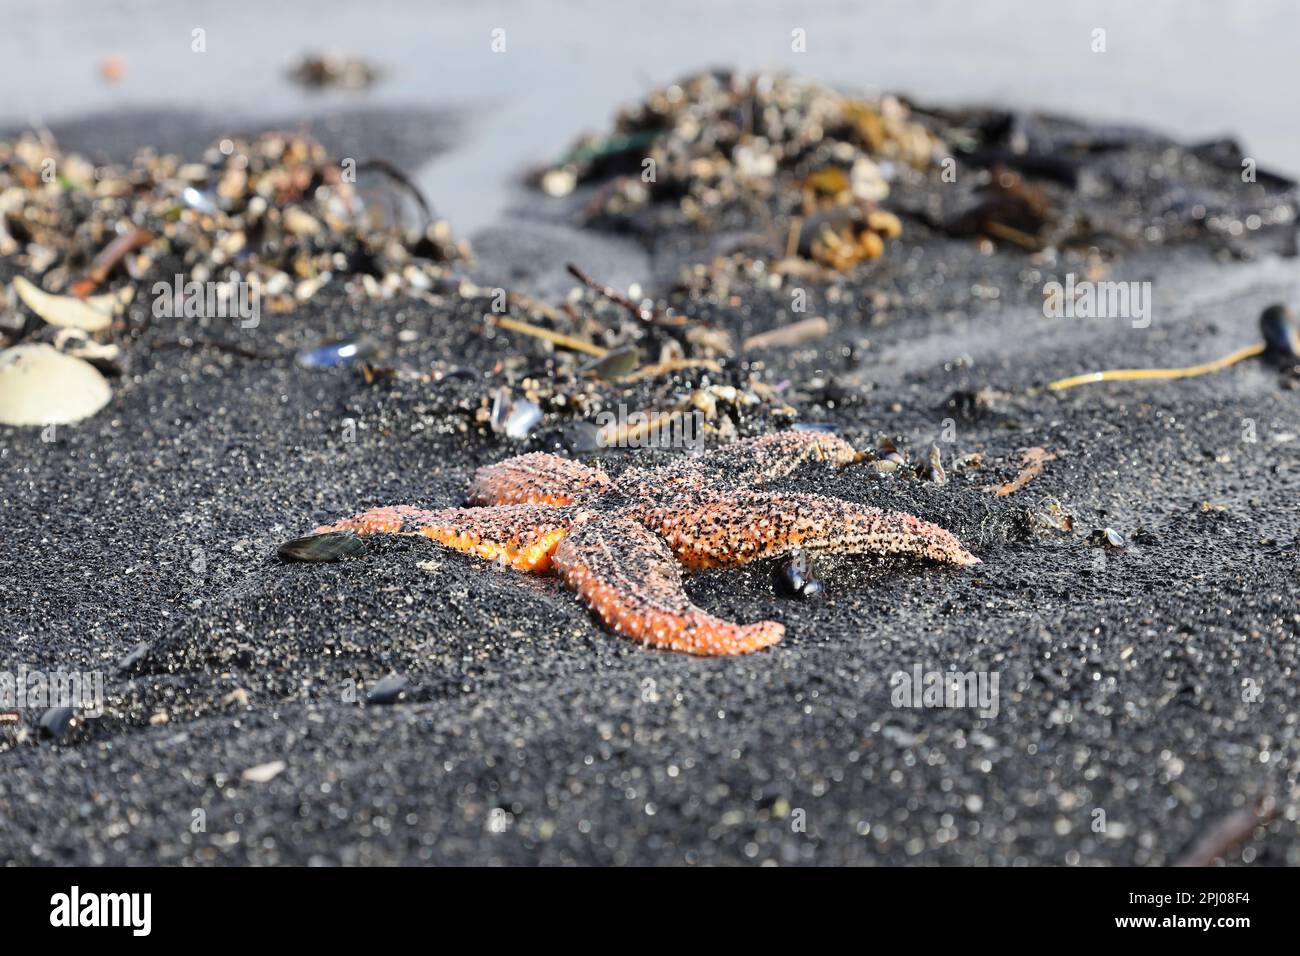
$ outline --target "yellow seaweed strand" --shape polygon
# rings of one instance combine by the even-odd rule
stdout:
[[[555,345],[599,357],[607,355],[609,350],[579,339],[521,321],[505,317],[498,317],[493,320],[494,324],[500,327],[549,342]]]
[[[1262,354],[1267,346],[1261,342],[1245,347],[1219,359],[1193,366],[1182,368],[1116,369],[1085,373],[1057,380],[1048,385],[1049,390],[1060,391],[1080,385],[1104,381],[1167,380],[1194,377],[1217,371],[1249,358]]]

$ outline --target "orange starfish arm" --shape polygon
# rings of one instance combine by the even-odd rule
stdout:
[[[469,492],[469,503],[479,505],[525,504],[563,506],[589,495],[601,493],[609,487],[610,479],[601,471],[561,457],[544,453],[532,453],[512,458],[477,470]]]
[[[784,627],[770,620],[742,626],[710,615],[692,604],[682,587],[680,571],[669,548],[635,520],[624,517],[612,517],[582,525],[561,542],[554,555],[554,567],[561,576],[613,631],[649,645],[704,656],[738,655],[770,646],[782,638]]]
[[[837,465],[852,463],[856,453],[847,442],[831,434],[813,431],[788,431],[736,442],[716,449],[696,458],[683,458],[653,472],[631,471],[623,479],[648,491],[659,490],[666,486],[690,490],[703,490],[720,480],[738,487],[745,487],[772,482],[788,475],[805,462],[812,460],[829,461]]]
[[[920,557],[965,567],[979,563],[949,531],[905,513],[888,511],[839,499],[807,494],[770,494],[759,492],[740,492],[726,495],[706,494],[637,509],[635,515],[645,526],[662,536],[682,563],[691,569],[735,565],[800,549],[815,552],[894,554]]]
[[[423,535],[454,549],[521,570],[541,573],[550,569],[552,554],[572,523],[570,516],[552,509],[523,505],[476,508],[457,508],[431,511],[403,505],[376,508],[314,530],[313,535],[347,531],[362,536],[377,534]]]

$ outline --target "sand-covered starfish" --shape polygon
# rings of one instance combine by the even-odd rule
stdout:
[[[376,508],[326,526],[280,547],[282,557],[299,560],[329,560],[360,546],[355,536],[378,534],[422,535],[460,551],[531,572],[555,571],[614,632],[653,646],[706,656],[746,653],[777,643],[785,629],[773,620],[739,625],[710,615],[692,604],[683,588],[679,565],[691,569],[730,566],[794,551],[909,555],[967,567],[978,562],[949,531],[913,516],[813,494],[782,494],[751,489],[784,477],[807,460],[821,460],[844,466],[855,459],[854,449],[836,436],[817,432],[784,432],[736,443],[656,469],[629,469],[615,480],[599,470],[551,454],[531,453],[478,469],[469,493],[469,507],[431,511],[405,505]]]

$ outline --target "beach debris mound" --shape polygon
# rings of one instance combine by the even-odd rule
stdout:
[[[334,52],[309,52],[302,55],[293,63],[288,72],[289,79],[302,87],[315,90],[328,89],[364,90],[378,82],[385,72],[362,57]]]
[[[885,242],[902,232],[899,219],[878,205],[889,196],[892,182],[930,167],[937,160],[939,141],[897,97],[853,97],[809,80],[777,74],[748,75],[708,70],[655,90],[642,101],[620,111],[609,134],[582,136],[559,162],[533,174],[532,183],[550,196],[565,196],[584,184],[604,183],[586,208],[585,217],[592,225],[648,232],[684,227],[712,230],[740,227],[756,218],[789,224],[781,235],[790,252],[839,270],[882,254]]]
[[[223,138],[194,162],[144,149],[127,165],[98,165],[80,154],[62,151],[49,135],[29,133],[0,143],[0,256],[15,264],[43,292],[84,296],[133,282],[171,281],[176,270],[198,283],[214,283],[233,297],[235,284],[246,283],[260,294],[263,308],[288,312],[335,278],[357,276],[368,296],[388,298],[403,290],[428,290],[447,278],[453,264],[469,257],[468,244],[454,240],[448,224],[428,216],[418,225],[393,221],[365,203],[356,185],[357,161],[331,157],[322,145],[306,135],[271,131],[249,138]]]

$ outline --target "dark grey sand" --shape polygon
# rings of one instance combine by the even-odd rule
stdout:
[[[911,511],[954,530],[985,562],[972,572],[858,557],[822,563],[829,593],[806,603],[776,593],[771,564],[693,575],[688,590],[707,611],[742,621],[782,620],[788,635],[776,648],[737,659],[701,660],[646,650],[609,634],[554,579],[526,577],[417,540],[374,541],[363,558],[333,565],[284,565],[274,547],[320,522],[380,503],[459,504],[474,467],[540,446],[501,439],[468,424],[488,381],[365,386],[357,375],[202,351],[138,349],[107,410],[45,444],[36,430],[0,430],[0,576],[5,589],[0,665],[108,671],[108,709],[55,743],[36,732],[0,734],[0,859],[20,863],[1171,863],[1219,820],[1269,793],[1286,801],[1296,770],[1300,397],[1288,372],[1258,361],[1185,383],[1100,385],[1052,396],[1041,389],[1052,378],[1103,366],[1201,362],[1256,339],[1257,314],[1272,301],[1300,302],[1295,259],[1226,260],[1198,246],[1133,253],[1118,277],[1153,279],[1158,303],[1151,329],[1133,330],[1125,320],[1047,320],[1024,253],[979,254],[970,240],[944,239],[914,227],[862,276],[853,300],[813,303],[835,331],[819,344],[769,354],[763,377],[797,383],[803,421],[829,421],[860,448],[893,434],[921,454],[953,418],[956,442],[941,444],[951,479],[943,485],[808,465],[781,485]],[[356,306],[331,289],[290,317],[265,315],[255,334],[214,322],[205,334],[277,354],[364,330],[412,367],[441,359],[486,372],[507,351],[544,355],[535,343],[483,332],[487,298]],[[892,707],[890,675],[917,666],[999,674],[999,713]],[[682,307],[746,334],[784,322],[788,296],[747,288],[739,308]],[[1248,860],[1300,864],[1300,835],[1291,809],[1245,845]],[[555,225],[534,222],[499,242],[531,283],[570,286],[558,265],[522,253]],[[983,489],[1015,475],[1021,450],[1038,445],[1057,455],[1040,477],[1005,499]],[[1026,514],[1054,499],[1075,517],[1074,534],[1036,528]],[[408,680],[407,697],[386,707],[353,702],[391,673]],[[955,390],[997,389],[991,407],[964,413],[945,404]],[[1108,525],[1129,537],[1125,553],[1107,555],[1085,541],[1088,531]],[[267,783],[244,782],[243,771],[276,760],[286,768]],[[966,476],[950,472],[953,458],[979,451],[986,466]],[[637,453],[605,453],[610,470],[637,460]],[[148,649],[121,674],[117,663],[143,642]],[[741,421],[744,433],[760,433],[779,423]],[[196,331],[154,328],[154,341]],[[342,441],[345,419],[356,421],[356,442]]]

